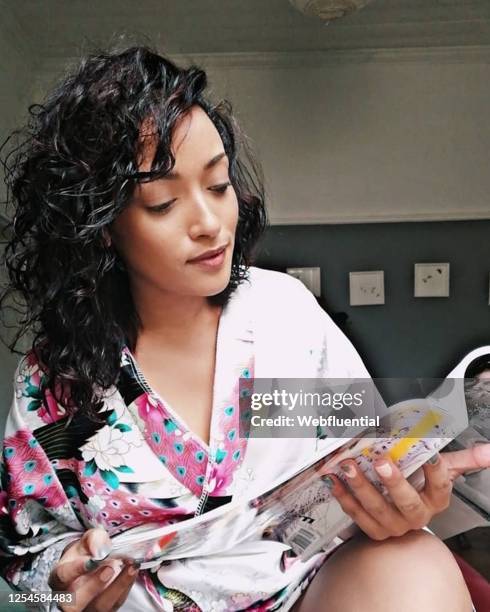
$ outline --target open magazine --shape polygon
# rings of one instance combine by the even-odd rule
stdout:
[[[291,553],[306,560],[324,548],[347,527],[352,524],[352,520],[344,513],[319,474],[329,471],[345,481],[345,477],[339,466],[344,459],[353,458],[371,482],[386,496],[386,491],[372,465],[374,460],[382,454],[388,454],[414,486],[419,489],[424,485],[423,471],[419,469],[428,459],[469,427],[465,395],[467,388],[464,377],[469,365],[484,355],[490,356],[490,347],[484,347],[469,354],[427,397],[399,402],[391,406],[375,431],[367,428],[351,439],[331,438],[322,448],[322,457],[316,455],[299,470],[285,474],[269,488],[250,497],[233,500],[220,507],[189,519],[165,525],[151,523],[128,530],[113,537],[111,556],[127,555],[141,562],[141,569],[151,568],[169,560],[226,553],[239,543],[268,539],[281,542],[290,547]]]
[[[490,350],[479,349],[470,353],[471,360],[464,373],[465,396],[469,422],[469,426],[453,441],[449,445],[448,450],[459,450],[473,447],[478,444],[488,443],[490,439]],[[454,482],[454,494],[468,506],[490,523],[490,470],[481,469],[468,472],[458,477]]]

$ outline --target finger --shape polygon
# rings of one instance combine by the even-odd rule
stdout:
[[[439,511],[446,509],[449,505],[452,488],[452,483],[447,465],[444,461],[441,460],[440,455],[437,454],[423,466],[425,478],[425,484],[424,488],[419,494],[426,505],[431,506],[434,510]]]
[[[479,444],[471,448],[458,451],[447,452],[441,453],[448,468],[452,479],[470,470],[481,468],[486,468],[490,467],[490,444]]]
[[[87,554],[76,557],[72,560],[59,563],[52,570],[49,577],[48,584],[52,590],[57,590],[61,591],[65,590],[68,585],[81,576],[91,571],[97,567],[100,562],[92,560]]]
[[[350,516],[359,527],[363,531],[370,537],[375,540],[381,540],[386,539],[389,535],[387,531],[372,517],[368,514],[352,494],[347,489],[339,479],[335,475],[329,474],[321,478],[328,487],[335,498],[338,502],[345,513]]]
[[[112,542],[108,533],[102,528],[92,528],[86,531],[78,542],[78,548],[77,552],[81,554],[87,554],[92,557],[100,560],[108,556],[112,548]]]
[[[117,578],[94,599],[90,603],[86,612],[104,612],[108,610],[117,610],[122,607],[138,575],[139,564],[128,562],[125,566]]]
[[[388,492],[393,503],[406,520],[411,529],[419,529],[425,526],[432,516],[432,512],[426,505],[417,491],[407,480],[389,457],[385,457],[376,461],[373,466],[380,477]]]
[[[75,601],[73,605],[64,605],[63,610],[67,612],[74,612],[85,611],[90,602],[95,598],[114,581],[123,568],[123,562],[119,559],[111,559],[102,562],[100,567],[96,571],[78,578],[75,584],[76,588],[72,589],[75,593]]]
[[[358,467],[354,460],[343,461],[340,467],[347,478],[347,483],[358,501],[367,513],[383,526],[390,535],[403,535],[410,528],[405,519],[397,509],[390,504],[382,494],[367,479],[363,473]]]

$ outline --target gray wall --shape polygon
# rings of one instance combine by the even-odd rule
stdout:
[[[367,364],[372,375],[378,377],[444,377],[450,368],[471,349],[490,343],[490,308],[488,304],[490,259],[490,221],[460,221],[456,222],[428,222],[373,224],[271,226],[264,239],[257,265],[272,269],[301,266],[321,266],[322,295],[329,310],[348,313],[347,332]],[[413,264],[417,262],[450,262],[450,298],[413,298]],[[348,272],[364,270],[385,270],[385,305],[349,307]]]

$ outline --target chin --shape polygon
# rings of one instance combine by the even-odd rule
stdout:
[[[229,283],[230,277],[227,277],[226,281],[220,284],[215,286],[214,288],[207,293],[207,297],[213,296],[218,294],[225,290]]]
[[[219,278],[212,279],[208,279],[202,283],[202,291],[201,295],[208,297],[216,295],[222,292],[228,285],[230,281],[230,273],[219,275]]]

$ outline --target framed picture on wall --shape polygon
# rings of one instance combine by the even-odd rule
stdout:
[[[295,268],[287,268],[286,273],[300,280],[316,297],[321,297],[321,282],[320,267],[300,267]]]
[[[414,297],[449,297],[450,263],[416,263],[414,266]]]
[[[384,271],[362,271],[358,272],[349,272],[350,301],[350,306],[376,305],[381,305],[385,303],[384,282]]]

